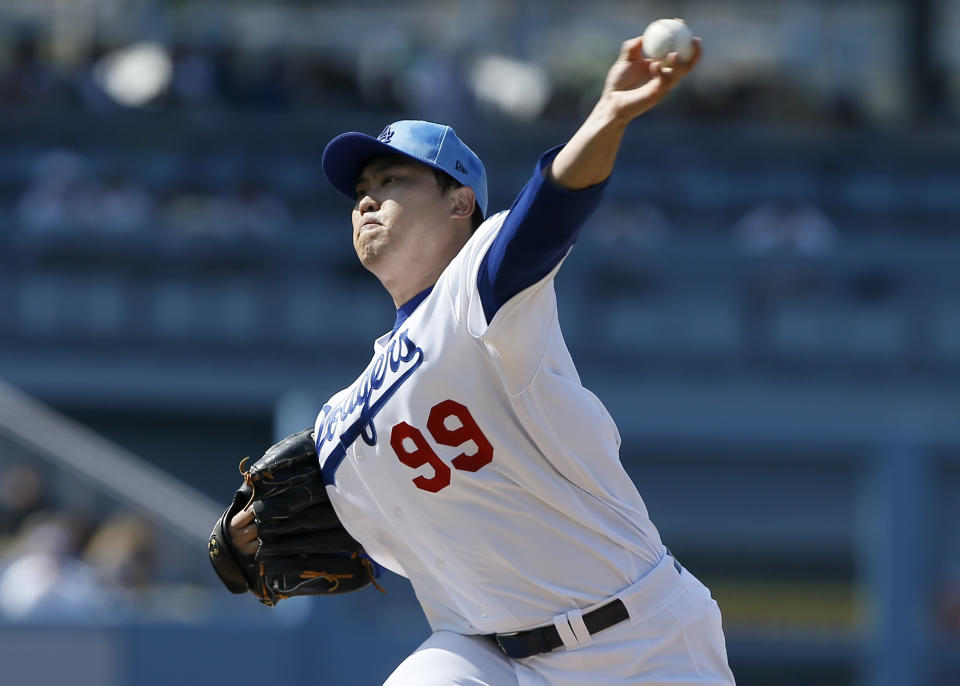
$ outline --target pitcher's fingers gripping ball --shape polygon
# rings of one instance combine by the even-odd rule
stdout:
[[[236,492],[233,501],[215,525],[209,540],[209,557],[218,576],[231,592],[243,593],[250,589],[264,604],[271,606],[283,598],[300,595],[324,595],[344,593],[362,588],[374,580],[374,567],[360,544],[345,531],[329,500],[322,479],[311,429],[306,429],[275,444],[247,470],[243,471],[245,460],[240,465],[245,480]],[[254,555],[237,549],[229,534],[230,521],[243,510],[252,511],[259,543]]]

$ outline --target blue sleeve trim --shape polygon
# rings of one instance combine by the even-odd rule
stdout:
[[[585,220],[596,208],[610,179],[578,191],[566,189],[549,179],[545,171],[563,146],[558,146],[543,154],[537,164],[532,176],[516,198],[501,228],[481,262],[477,285],[487,322],[491,321],[498,310],[512,297],[545,277],[563,258],[576,240]]]

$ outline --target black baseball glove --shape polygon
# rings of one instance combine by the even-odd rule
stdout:
[[[321,476],[311,428],[287,437],[273,446],[245,472],[243,460],[239,465],[245,481],[236,492],[232,503],[216,523],[209,539],[209,557],[218,576],[230,591],[239,594],[250,590],[266,605],[273,606],[280,600],[291,596],[340,594],[360,589],[374,581],[375,567],[358,542],[344,529],[329,500]],[[259,549],[253,556],[243,554],[233,546],[229,532],[231,518],[251,503],[258,531]]]

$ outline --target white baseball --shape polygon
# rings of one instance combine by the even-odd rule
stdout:
[[[643,36],[643,51],[649,59],[664,60],[670,52],[677,52],[680,62],[688,62],[694,55],[693,34],[684,21],[677,19],[661,19],[653,22],[645,29]]]

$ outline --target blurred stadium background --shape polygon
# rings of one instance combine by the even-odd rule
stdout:
[[[221,589],[204,557],[208,528],[237,485],[236,462],[311,422],[319,402],[349,382],[367,360],[370,340],[392,323],[392,304],[350,251],[344,202],[325,185],[318,162],[325,142],[345,129],[375,133],[395,118],[422,118],[450,122],[488,165],[492,207],[507,207],[541,150],[565,140],[586,112],[620,43],[657,17],[684,16],[704,40],[708,56],[688,84],[630,130],[607,198],[558,278],[561,318],[584,380],[609,406],[624,436],[623,458],[671,549],[710,585],[724,612],[731,663],[741,685],[941,686],[960,680],[960,0],[802,0],[353,2],[296,0],[1,0],[0,21],[0,682],[6,685],[151,686],[170,683],[377,684],[429,631],[405,581],[387,578],[388,596],[367,592],[327,601],[290,600],[271,610]],[[281,665],[253,647],[284,642],[294,647]]]

